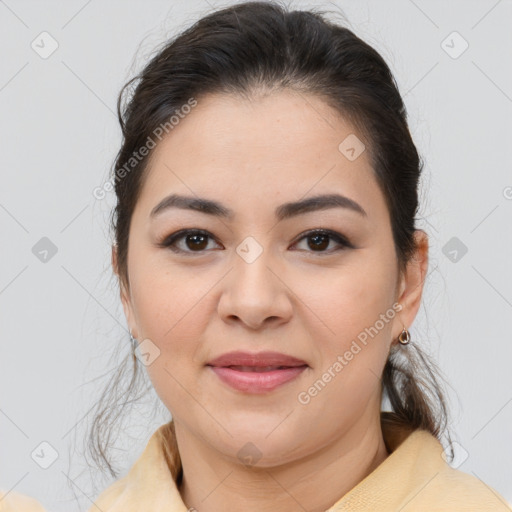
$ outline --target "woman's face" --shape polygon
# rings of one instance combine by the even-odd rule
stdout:
[[[422,283],[415,280],[409,293],[406,279],[399,278],[388,210],[370,167],[368,151],[360,145],[362,136],[317,97],[282,92],[249,101],[225,95],[204,97],[155,148],[148,174],[133,214],[129,236],[128,260],[129,290],[122,289],[123,305],[130,329],[142,345],[147,371],[158,394],[180,427],[229,458],[257,457],[261,466],[270,466],[306,456],[349,432],[362,434],[379,421],[381,375],[392,341],[413,322],[418,306]],[[261,368],[225,368],[240,361],[219,363],[223,368],[208,366],[216,358],[233,350],[254,354],[270,351],[297,358],[304,366],[266,372]],[[221,209],[206,212],[184,207],[184,200],[152,214],[153,209],[172,194],[221,204]],[[337,194],[350,199],[322,208],[322,200],[310,203],[312,197]],[[278,359],[244,366],[291,366]],[[171,234],[187,229],[205,233],[186,233],[165,246]],[[303,209],[289,206],[304,201],[310,206]],[[331,230],[332,236],[307,231]],[[226,209],[230,216],[217,215]]]

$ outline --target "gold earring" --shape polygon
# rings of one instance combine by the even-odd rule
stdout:
[[[403,330],[398,337],[398,341],[403,345],[405,345],[409,344],[410,340],[410,335],[408,330],[404,326]]]

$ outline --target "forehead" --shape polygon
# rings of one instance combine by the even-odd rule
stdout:
[[[153,151],[146,179],[140,199],[148,213],[160,199],[171,192],[210,197],[232,205],[236,204],[243,208],[251,206],[261,208],[268,197],[273,211],[273,198],[279,198],[279,204],[287,200],[296,200],[305,196],[337,192],[351,198],[363,206],[371,217],[385,214],[386,207],[369,162],[369,152],[365,150],[354,160],[349,160],[339,149],[340,144],[349,137],[362,138],[348,122],[322,100],[315,96],[284,91],[249,100],[229,95],[212,95],[199,99],[196,106],[174,126]]]

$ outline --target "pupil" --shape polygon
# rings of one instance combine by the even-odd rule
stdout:
[[[189,242],[192,240],[194,240],[191,247],[189,245],[189,248],[193,248],[203,249],[206,244],[204,242],[207,236],[199,234],[194,234],[196,235],[188,235],[187,240]],[[197,239],[202,239],[200,238],[204,239],[202,241]]]
[[[312,248],[319,248],[324,249],[328,246],[329,240],[328,241],[328,236],[323,234],[319,234],[321,235],[315,235],[310,237],[310,239],[314,239],[318,241],[318,239],[323,239],[323,244],[321,240],[320,243],[315,242],[312,246]],[[327,240],[327,244],[325,244],[326,239]]]

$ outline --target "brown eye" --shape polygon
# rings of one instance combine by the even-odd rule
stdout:
[[[308,240],[307,247],[312,250],[306,252],[326,253],[330,253],[347,248],[353,248],[353,245],[344,237],[339,233],[329,230],[320,230],[316,229],[308,232],[302,235],[299,241],[306,239]],[[326,250],[333,239],[338,245],[338,247],[330,250]]]
[[[316,235],[311,235],[306,238],[313,242],[308,245],[308,246],[316,250],[316,249],[325,250],[329,245],[330,240],[330,236],[325,234],[318,234]]]
[[[194,230],[182,230],[175,233],[168,237],[162,242],[158,244],[161,247],[170,248],[172,251],[180,253],[200,253],[205,251],[208,245],[208,239],[213,238],[210,234],[204,231]],[[183,241],[183,244],[179,248],[177,242]]]
[[[186,229],[187,230],[181,230],[169,236],[161,242],[157,244],[159,247],[171,249],[173,252],[190,255],[194,253],[199,254],[206,252],[209,239],[214,240],[214,237],[207,231]],[[322,229],[323,230],[316,229],[303,234],[298,241],[308,240],[306,252],[322,254],[327,254],[344,249],[354,247],[344,236],[334,231]],[[328,249],[333,240],[339,246],[328,250]],[[181,247],[179,247],[179,242],[181,242]]]
[[[206,248],[208,235],[200,234],[186,234],[185,237],[185,243],[188,248],[195,250],[201,250]]]

